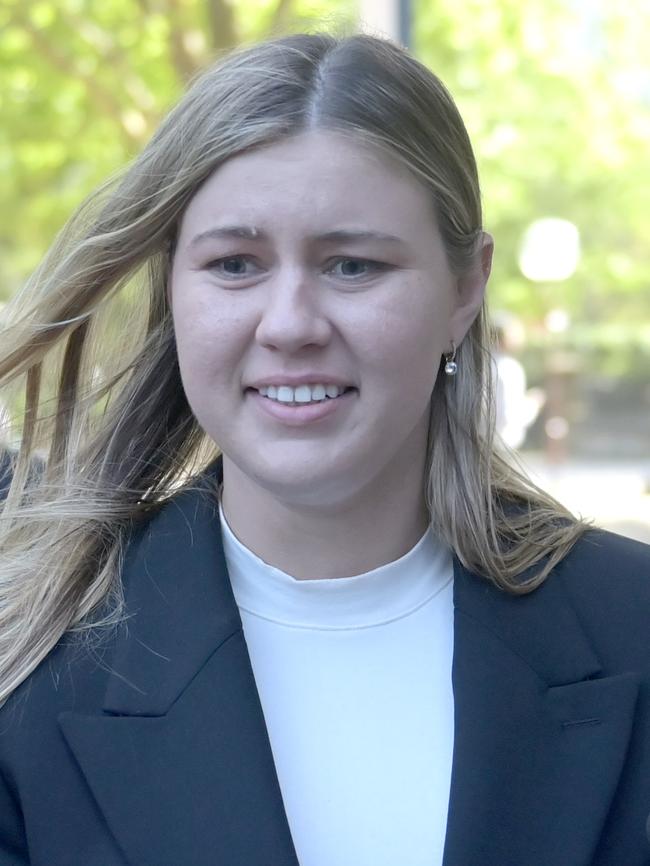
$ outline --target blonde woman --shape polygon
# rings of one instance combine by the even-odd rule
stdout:
[[[373,37],[291,36],[233,53],[198,79],[132,166],[90,200],[72,220],[12,308],[1,339],[0,382],[26,379],[22,445],[0,525],[0,856],[3,866],[392,866],[640,866],[650,861],[644,826],[650,809],[648,635],[650,555],[644,545],[588,529],[507,465],[494,448],[484,293],[494,244],[483,228],[475,162],[463,122],[440,80],[399,47]],[[111,317],[128,311],[119,351],[106,358]],[[42,448],[48,457],[38,472],[29,472]]]

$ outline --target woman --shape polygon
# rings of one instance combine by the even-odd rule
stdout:
[[[650,610],[647,547],[590,530],[510,468],[493,448],[484,292],[490,269],[493,239],[483,231],[475,163],[463,123],[442,84],[403,50],[375,38],[302,34],[234,53],[198,80],[124,176],[91,199],[65,231],[13,309],[3,340],[2,381],[27,374],[23,445],[2,520],[0,710],[0,848],[3,864],[133,866],[382,864],[632,866],[650,862],[644,827],[650,808],[647,615]],[[102,337],[121,303],[131,316],[123,347],[107,362]],[[47,466],[26,484],[31,454],[46,444]],[[54,411],[41,385],[59,358]]]

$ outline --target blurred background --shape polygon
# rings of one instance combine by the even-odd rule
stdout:
[[[445,81],[458,103],[474,143],[482,177],[486,226],[497,239],[490,301],[498,334],[499,427],[532,476],[571,508],[607,527],[650,542],[650,54],[650,2],[641,0],[403,0],[53,0],[0,0],[0,305],[16,292],[78,202],[140,149],[189,80],[222,50],[274,34],[321,27],[347,31],[359,27],[400,40]]]

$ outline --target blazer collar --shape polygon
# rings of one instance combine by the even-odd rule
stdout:
[[[214,862],[244,863],[248,866],[297,866],[264,720],[223,555],[212,472],[200,489],[184,492],[170,501],[130,543],[123,572],[128,615],[113,657],[102,713],[94,716],[63,713],[60,726],[127,861],[140,866],[199,866]],[[453,679],[455,702],[455,742],[444,866],[570,863],[590,862],[624,759],[639,684],[633,676],[601,677],[601,666],[565,594],[561,569],[529,597],[512,597],[472,574],[455,561],[455,641]]]
[[[104,710],[111,714],[138,716],[161,716],[165,714],[213,652],[241,628],[241,621],[228,578],[221,538],[216,488],[210,475],[205,475],[196,489],[185,491],[168,501],[153,519],[140,529],[128,546],[122,573],[128,619],[125,624],[125,639],[118,642],[112,666],[117,675],[110,680],[105,698]]]
[[[565,579],[571,579],[571,554],[540,588],[525,597],[507,594],[455,563],[455,644],[453,674],[455,705],[455,745],[444,866],[462,866],[466,864],[546,866],[552,863],[591,863],[625,758],[639,684],[636,675],[602,676],[602,666],[585,634],[565,591]]]
[[[298,866],[282,800],[263,715],[223,555],[214,483],[177,495],[131,540],[122,572],[128,618],[121,628],[112,659],[102,713],[90,716],[67,712],[58,721],[102,814],[126,861],[134,866],[207,866],[216,862],[252,866]],[[104,866],[123,866],[121,858]]]

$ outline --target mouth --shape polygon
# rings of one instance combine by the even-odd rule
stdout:
[[[271,385],[258,388],[248,388],[246,392],[252,392],[269,401],[283,406],[294,407],[300,407],[330,402],[357,389],[352,386],[345,386],[323,383],[318,383],[311,385],[301,385],[294,387],[287,385]]]
[[[352,386],[317,384],[314,385],[299,385],[294,387],[286,385],[273,385],[247,388],[245,394],[251,401],[251,405],[257,408],[272,424],[284,427],[321,430],[321,425],[335,423],[334,418],[345,419],[349,410],[354,404],[359,390]]]

